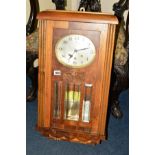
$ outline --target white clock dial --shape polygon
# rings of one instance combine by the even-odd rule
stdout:
[[[56,56],[58,61],[62,64],[69,67],[75,68],[79,68],[84,67],[90,64],[94,60],[96,53],[95,47],[92,41],[88,38],[82,35],[72,34],[70,35],[68,35],[62,38],[56,43],[55,50]]]

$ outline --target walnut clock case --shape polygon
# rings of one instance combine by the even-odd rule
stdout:
[[[38,102],[38,115],[37,130],[43,134],[43,135],[55,140],[62,140],[87,144],[95,144],[99,143],[106,138],[106,118],[107,112],[109,91],[113,54],[113,50],[115,30],[116,24],[118,24],[116,16],[100,13],[56,11],[48,10],[49,11],[44,11],[38,14],[39,24],[39,67]]]

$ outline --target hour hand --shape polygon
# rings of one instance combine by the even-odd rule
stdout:
[[[69,59],[73,57],[73,54],[68,54],[69,58]]]
[[[74,51],[71,55],[69,52],[68,56],[69,54],[69,59],[68,60],[72,58],[73,56],[77,51],[75,49]]]

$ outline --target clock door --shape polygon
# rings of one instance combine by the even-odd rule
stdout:
[[[101,98],[99,98],[102,87],[101,83],[102,75],[100,71],[104,63],[103,58],[101,62],[100,57],[105,54],[99,52],[100,47],[100,43],[101,31],[94,31],[99,27],[94,24],[89,24],[90,31],[87,26],[81,30],[81,23],[75,23],[70,22],[70,27],[66,28],[55,28],[53,32],[52,53],[52,74],[51,79],[52,99],[51,103],[52,107],[51,118],[51,128],[54,130],[62,130],[68,132],[72,131],[73,132],[82,132],[95,134],[99,134],[99,129],[101,106]],[[92,61],[87,65],[81,65],[86,62],[83,61],[88,61],[86,56],[89,56],[84,54],[89,52],[88,47],[89,42],[86,41],[86,45],[81,47],[79,42],[77,36],[83,36],[92,42],[94,48],[91,52],[95,51],[95,55]],[[78,49],[85,49],[79,53],[71,58],[76,60],[76,57],[81,57],[80,61],[81,66],[75,67],[73,62],[73,66],[64,64],[57,56],[58,55],[57,50],[60,50],[61,55],[62,59],[65,56],[67,60],[64,60],[64,62],[70,61],[70,54],[74,53]],[[77,43],[73,45],[74,41],[69,41],[72,39],[77,40]],[[66,50],[67,55],[61,51]],[[67,36],[75,36],[71,38]],[[64,42],[62,44],[59,45],[60,42]],[[66,48],[65,44],[68,46]],[[76,27],[73,26],[76,25]],[[103,38],[106,39],[106,37]]]

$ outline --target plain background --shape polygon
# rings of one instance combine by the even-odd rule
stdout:
[[[15,0],[13,1],[2,1],[0,7],[0,37],[1,41],[0,48],[0,86],[0,137],[1,145],[0,154],[5,155],[22,155],[26,154],[26,21],[26,1]],[[130,108],[130,120],[129,118],[130,126],[130,131],[129,135],[130,145],[130,155],[147,155],[155,154],[154,144],[155,134],[154,111],[155,107],[155,103],[154,99],[155,95],[155,76],[154,72],[155,52],[154,48],[155,42],[154,36],[155,36],[154,4],[147,1],[141,0],[133,1],[135,0],[130,0],[130,21],[129,25],[130,33],[130,71],[129,102]]]

